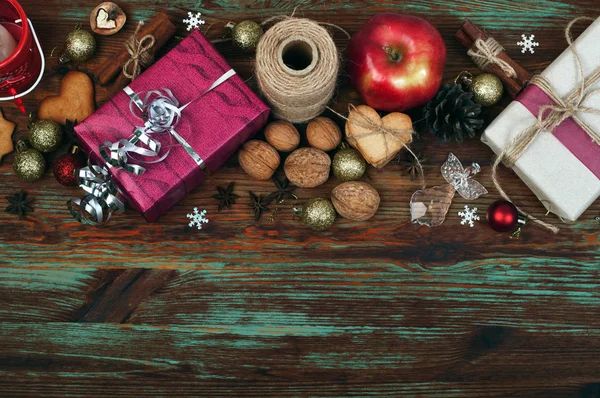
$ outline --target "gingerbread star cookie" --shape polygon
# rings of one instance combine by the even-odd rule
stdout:
[[[12,152],[13,152],[14,148],[12,140],[12,135],[15,129],[15,124],[9,121],[5,120],[3,116],[0,110],[0,162],[4,156]]]

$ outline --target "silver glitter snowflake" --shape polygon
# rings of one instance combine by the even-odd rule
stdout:
[[[206,224],[210,221],[206,218],[207,211],[205,210],[200,211],[196,206],[193,210],[193,213],[189,214],[187,214],[187,217],[191,220],[189,224],[188,223],[189,227],[197,226],[198,230],[202,230],[202,224]]]
[[[205,21],[201,19],[201,13],[199,12],[195,14],[191,13],[193,12],[188,12],[188,19],[184,19],[183,22],[187,24],[187,30],[190,31],[199,28],[201,24],[202,25],[205,24]]]
[[[535,35],[530,35],[529,38],[524,34],[522,34],[522,41],[517,42],[517,45],[522,46],[522,53],[524,53],[529,50],[531,54],[534,54],[534,47],[540,46],[538,42],[534,41],[535,37]]]
[[[464,225],[468,223],[469,227],[474,227],[474,221],[480,220],[480,218],[477,214],[477,208],[470,209],[468,205],[464,205],[464,211],[458,212],[458,215],[462,217],[461,225]]]

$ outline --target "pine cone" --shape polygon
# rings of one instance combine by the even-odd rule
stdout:
[[[478,117],[481,112],[481,105],[475,103],[472,99],[473,93],[469,91],[464,91],[460,84],[444,85],[435,98],[428,102],[425,108],[425,116],[426,122],[431,131],[443,142],[453,141],[461,144],[466,136],[470,137],[474,137],[479,129],[483,127],[484,121]]]

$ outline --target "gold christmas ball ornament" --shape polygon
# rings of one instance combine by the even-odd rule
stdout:
[[[504,91],[502,81],[497,77],[488,73],[484,73],[472,78],[471,87],[474,102],[486,107],[492,106],[498,103],[502,97]]]
[[[24,141],[19,141],[17,144],[17,153],[14,160],[13,168],[17,176],[23,180],[29,182],[35,181],[41,178],[44,174],[46,167],[46,162],[44,156],[37,150],[33,148],[29,148]]]
[[[60,63],[69,63],[67,62],[82,63],[88,61],[94,56],[96,49],[96,41],[94,37],[90,32],[83,30],[78,26],[76,29],[68,34],[65,43],[65,52],[60,58]]]
[[[235,44],[242,49],[247,50],[255,49],[263,33],[262,27],[256,22],[247,20],[237,23],[229,22],[225,27],[230,30],[231,37],[234,43]]]
[[[330,227],[334,223],[336,216],[335,208],[330,200],[325,198],[314,198],[307,201],[302,208],[300,217],[303,223],[313,231],[324,231]]]
[[[33,123],[29,132],[29,139],[32,147],[43,153],[53,152],[59,148],[62,143],[63,133],[59,124],[51,120],[40,120],[40,121]]]
[[[356,150],[352,148],[345,148],[336,153],[333,159],[332,167],[334,175],[339,179],[345,182],[350,181],[356,181],[362,178],[362,177],[366,171],[366,162],[360,153]]]

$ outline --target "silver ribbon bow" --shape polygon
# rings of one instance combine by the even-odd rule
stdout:
[[[135,128],[133,135],[129,140],[123,139],[113,143],[105,142],[100,148],[100,153],[106,162],[115,167],[120,167],[137,175],[141,175],[147,170],[139,165],[130,163],[129,159],[135,154],[145,157],[155,159],[139,161],[148,164],[160,163],[170,154],[170,148],[163,154],[159,156],[161,148],[161,143],[153,138],[153,134],[167,134],[179,143],[200,168],[204,169],[205,165],[204,161],[189,144],[175,129],[181,119],[183,111],[193,102],[199,99],[226,81],[237,72],[231,69],[221,76],[206,90],[193,100],[182,106],[169,89],[155,90],[147,92],[143,99],[128,86],[123,89],[130,98],[130,111],[137,116],[136,109],[141,112],[140,119],[144,121],[144,125]]]
[[[74,218],[78,221],[84,224],[94,225],[99,223],[106,222],[110,219],[113,213],[120,213],[124,212],[124,203],[117,196],[119,192],[111,180],[111,176],[107,168],[89,164],[78,171],[79,186],[88,193],[82,198],[73,198],[67,203],[69,210]]]

